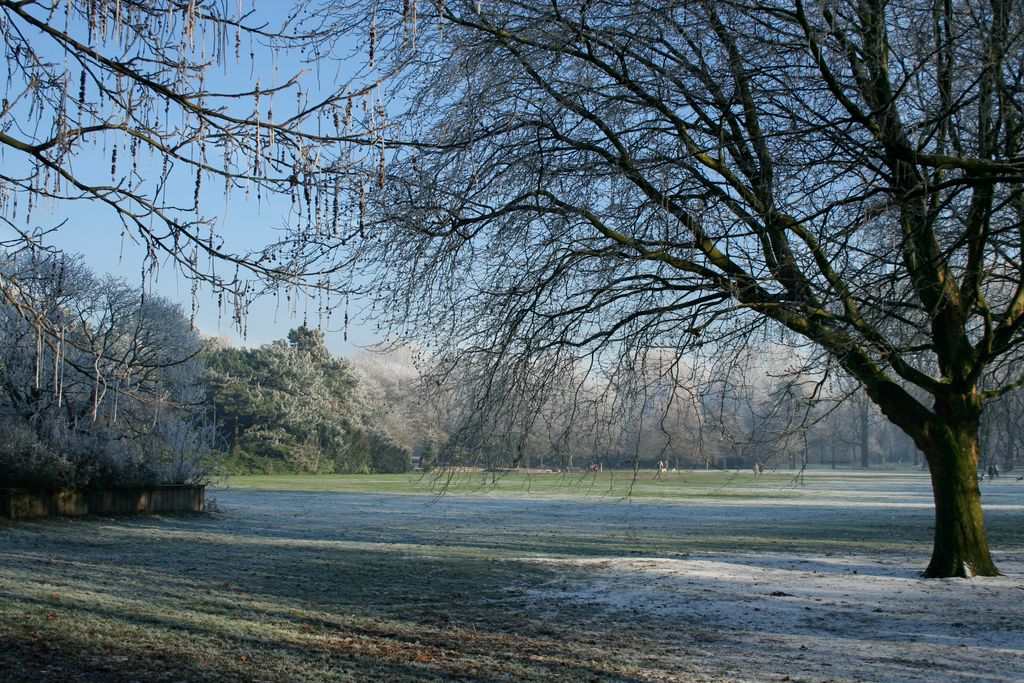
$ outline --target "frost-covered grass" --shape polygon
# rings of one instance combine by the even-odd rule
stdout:
[[[213,492],[223,512],[207,516],[0,522],[0,680],[661,680],[1012,681],[1024,673],[1024,635],[1018,609],[1024,594],[1024,483],[1010,479],[984,484],[992,549],[1005,576],[994,579],[925,581],[917,577],[929,554],[931,516],[928,481],[918,473],[812,473],[796,488],[783,472],[755,482],[751,476],[697,473],[669,483],[639,479],[632,497],[591,492],[551,475],[531,477],[527,494],[522,474],[480,487],[481,473],[466,475],[441,498],[427,485],[402,477],[280,479],[281,487],[322,486],[321,492],[260,490],[271,478],[232,478],[230,488]]]

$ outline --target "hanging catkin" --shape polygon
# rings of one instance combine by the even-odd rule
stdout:
[[[95,374],[93,398],[93,422],[97,420],[99,404],[100,370],[99,371],[100,356],[97,352],[94,362],[94,370]]]
[[[35,388],[40,389],[41,360],[43,344],[42,337],[42,330],[40,322],[36,321],[35,325],[36,333],[36,350],[35,373]]]
[[[66,349],[66,328],[62,323],[61,327],[58,347],[59,351],[58,355],[59,359],[59,376],[57,398],[57,405],[59,408],[62,404],[64,381],[64,373]]]
[[[366,203],[365,182],[361,181],[359,185],[358,218],[358,232],[360,238],[365,238],[365,219]]]

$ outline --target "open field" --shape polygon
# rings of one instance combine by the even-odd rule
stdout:
[[[991,545],[1005,577],[971,580],[920,580],[931,547],[929,481],[919,473],[836,473],[812,470],[799,487],[783,472],[755,482],[749,474],[696,473],[661,483],[641,474],[628,500],[608,473],[590,482],[553,475],[510,475],[493,486],[483,473],[465,473],[439,498],[428,483],[408,476],[233,478],[228,489],[212,492],[222,512],[204,516],[0,522],[0,680],[128,681],[133,680],[375,680],[1018,681],[1024,679],[1024,483],[1011,479],[983,483]]]
[[[350,493],[390,493],[420,495],[454,494],[459,495],[587,497],[625,498],[736,497],[768,495],[779,496],[796,487],[796,472],[780,471],[758,480],[748,471],[696,471],[672,472],[657,480],[655,471],[614,471],[573,473],[510,471],[506,472],[468,471],[372,475],[262,475],[232,476],[222,485],[233,489]],[[829,476],[827,471],[807,470],[803,478]],[[845,476],[852,477],[858,473],[848,472]]]
[[[362,475],[258,475],[232,476],[214,488],[251,490],[425,495],[492,496],[504,497],[533,496],[594,499],[651,498],[677,501],[682,498],[716,498],[732,499],[757,497],[790,498],[811,495],[820,498],[824,491],[845,498],[881,497],[898,496],[903,488],[919,489],[924,476],[915,469],[892,471],[833,470],[811,468],[802,472],[784,469],[767,472],[763,478],[754,478],[750,470],[688,470],[659,475],[653,470],[561,473],[548,471],[522,471],[495,472],[476,470],[425,473]]]

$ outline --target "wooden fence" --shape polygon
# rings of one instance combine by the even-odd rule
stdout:
[[[14,489],[0,489],[0,517],[19,518],[50,516],[107,515],[170,513],[200,513],[204,511],[205,499],[205,485],[171,485],[147,489],[43,492]]]

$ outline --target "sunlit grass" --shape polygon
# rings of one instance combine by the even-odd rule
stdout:
[[[859,481],[863,476],[856,472],[778,470],[756,479],[750,471],[697,470],[672,472],[660,475],[655,470],[607,471],[578,473],[510,471],[442,471],[438,472],[378,475],[299,474],[249,475],[232,476],[219,484],[219,488],[234,488],[248,490],[437,495],[481,495],[504,496],[534,495],[541,496],[602,496],[616,498],[669,498],[683,496],[711,496],[734,497],[795,495],[808,485],[840,484]],[[920,472],[903,473],[912,480],[921,478]]]

